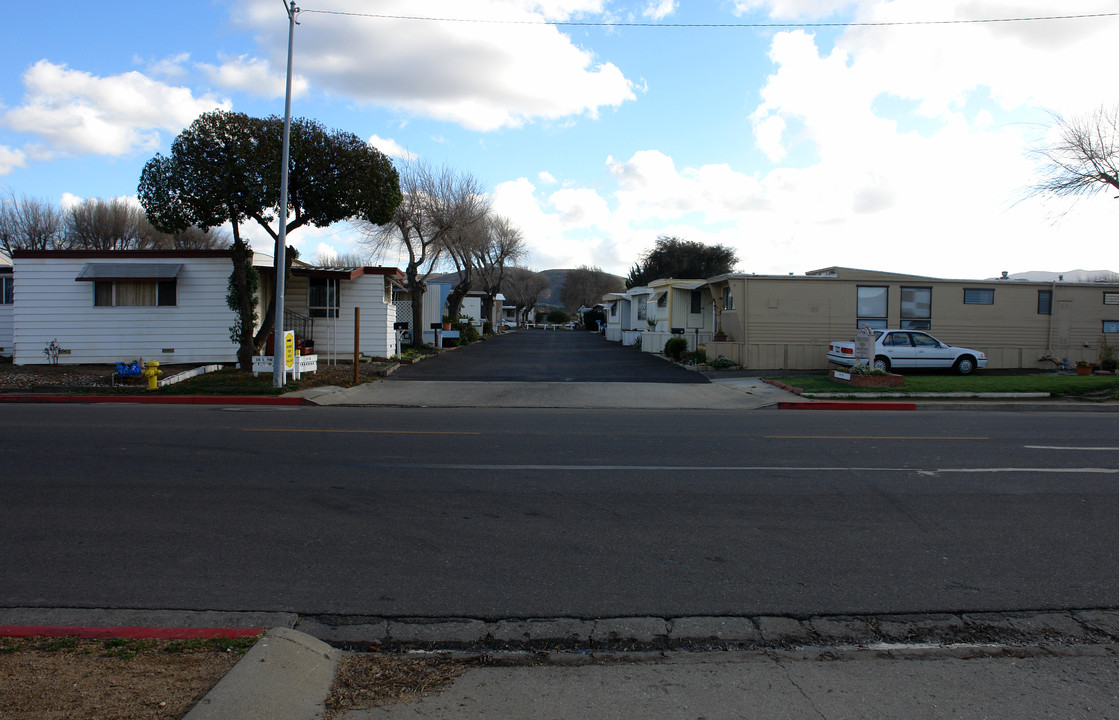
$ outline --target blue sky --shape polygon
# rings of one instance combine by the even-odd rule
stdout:
[[[1045,140],[1050,111],[1073,115],[1119,102],[1119,91],[1101,77],[1119,40],[1119,17],[1001,23],[822,27],[813,24],[966,20],[1116,12],[1107,0],[476,0],[305,0],[296,30],[294,114],[358,134],[401,162],[411,158],[472,173],[490,193],[495,209],[523,229],[533,270],[591,264],[623,274],[662,233],[736,248],[741,272],[795,274],[832,265],[965,278],[1038,270],[1119,269],[1114,241],[1119,205],[1111,191],[1075,202],[1026,196],[1038,166],[1028,151]],[[66,204],[81,198],[134,196],[141,168],[201,112],[220,107],[256,115],[282,114],[288,20],[281,0],[81,3],[42,0],[7,7],[0,56],[0,190]],[[343,224],[324,229],[302,228],[288,237],[305,258],[359,249],[355,229]],[[263,232],[245,227],[259,250],[270,251]]]

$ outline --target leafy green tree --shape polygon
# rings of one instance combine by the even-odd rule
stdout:
[[[546,316],[547,322],[555,324],[563,324],[570,321],[570,315],[563,310],[558,309],[550,310]]]
[[[654,248],[647,252],[631,269],[626,280],[626,288],[646,285],[653,280],[665,278],[692,279],[704,279],[732,272],[738,259],[733,249],[722,245],[710,245],[669,236],[660,236],[656,241]]]
[[[239,225],[252,219],[274,239],[278,258],[279,232],[273,224],[279,216],[283,120],[274,116],[262,119],[228,111],[215,111],[201,115],[173,141],[169,157],[158,153],[143,169],[138,190],[140,201],[155,228],[169,234],[194,225],[204,229],[230,223],[232,231],[233,282],[240,308],[237,335],[242,341],[237,355],[243,369],[249,369],[253,352],[261,347],[272,330],[276,299],[273,285],[266,313],[255,336],[249,289],[251,253],[240,235]],[[292,120],[290,137],[287,234],[304,225],[323,227],[345,219],[358,219],[374,223],[388,223],[401,200],[399,178],[389,159],[353,133],[326,130],[320,123],[304,119]],[[286,266],[276,272],[290,272],[291,252]]]

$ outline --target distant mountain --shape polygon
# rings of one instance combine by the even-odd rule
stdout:
[[[1080,283],[1085,283],[1106,281],[1119,282],[1119,273],[1103,270],[1089,271],[1077,269],[1063,272],[1033,271],[1009,274],[1006,279],[1036,282],[1053,282],[1058,281]],[[988,278],[992,280],[998,280],[1003,278]]]

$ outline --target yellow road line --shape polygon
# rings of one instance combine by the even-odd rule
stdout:
[[[342,430],[320,429],[288,429],[266,428],[242,428],[247,432],[297,433],[347,434],[392,434],[415,435],[480,435],[483,433],[471,431],[424,431],[402,430]]]

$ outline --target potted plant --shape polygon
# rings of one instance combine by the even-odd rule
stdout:
[[[1076,362],[1076,369],[1077,375],[1089,375],[1092,369],[1090,364],[1085,360],[1080,360]]]

